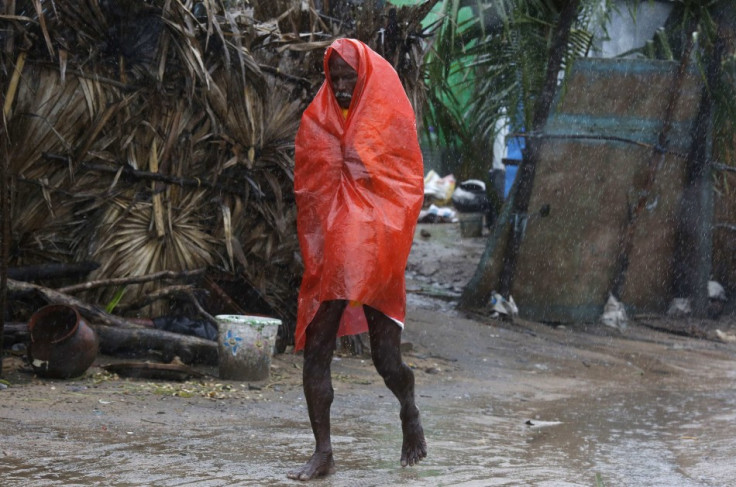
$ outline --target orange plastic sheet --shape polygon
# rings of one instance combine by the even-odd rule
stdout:
[[[352,39],[338,39],[327,49],[324,59],[325,80],[330,80],[328,60],[334,51],[357,71],[358,78],[347,116],[343,117],[329,81],[324,83],[304,113],[296,138],[294,183],[298,213],[297,220],[298,235],[305,267],[299,295],[295,345],[295,351],[304,347],[306,329],[323,301],[339,299],[351,301],[341,319],[338,336],[361,333],[368,330],[361,303],[377,309],[403,325],[406,311],[406,301],[404,273],[418,216],[423,200],[423,165],[417,137],[415,115],[396,72],[389,63],[363,43]]]

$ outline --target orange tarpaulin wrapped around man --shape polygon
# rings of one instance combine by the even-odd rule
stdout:
[[[368,332],[362,310],[355,303],[367,304],[403,324],[405,313],[405,268],[424,195],[423,166],[416,131],[415,115],[394,69],[387,61],[358,41],[341,39],[328,49],[326,58],[336,51],[357,73],[357,81],[346,117],[342,112],[330,83],[325,82],[303,116],[296,140],[295,191],[298,210],[297,225],[305,269],[299,296],[296,349],[303,348],[306,328],[322,301],[340,299],[351,300],[338,332],[338,336]],[[329,66],[325,65],[325,73],[329,80]]]
[[[396,72],[389,63],[363,43],[352,39],[338,39],[327,49],[324,60],[325,82],[303,115],[296,139],[294,183],[297,207],[297,228],[305,269],[299,294],[295,349],[304,349],[304,389],[316,445],[312,458],[301,469],[288,473],[291,478],[304,480],[334,472],[330,439],[329,412],[333,397],[330,375],[330,365],[337,336],[369,332],[373,362],[387,385],[400,401],[403,438],[401,465],[413,465],[426,455],[426,445],[414,397],[414,375],[401,360],[400,339],[406,312],[405,269],[424,195],[423,165],[417,137],[415,115]]]

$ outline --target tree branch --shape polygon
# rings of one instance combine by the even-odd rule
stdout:
[[[126,304],[122,304],[117,307],[121,312],[126,312],[132,310],[139,309],[161,299],[165,299],[174,296],[186,295],[187,291],[191,290],[191,285],[171,285],[145,294],[135,301]]]
[[[26,282],[7,279],[8,291],[15,292],[37,293],[50,303],[55,304],[64,304],[75,307],[82,315],[89,319],[103,324],[125,328],[139,328],[140,326],[123,318],[107,313],[96,306],[49,288]]]
[[[184,291],[184,292],[190,299],[201,315],[216,327],[219,329],[219,325],[216,319],[203,308],[197,299],[194,293],[191,289]]]
[[[61,293],[72,293],[102,287],[116,286],[128,284],[138,284],[163,279],[184,279],[199,276],[205,272],[206,268],[201,268],[195,270],[178,272],[170,271],[163,271],[151,274],[121,278],[115,278],[93,281],[89,281],[84,283],[63,287],[56,290]]]

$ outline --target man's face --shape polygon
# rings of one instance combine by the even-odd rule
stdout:
[[[350,104],[353,93],[358,77],[357,72],[345,61],[338,55],[335,52],[330,58],[328,62],[330,74],[330,81],[339,106],[344,109],[348,109]]]

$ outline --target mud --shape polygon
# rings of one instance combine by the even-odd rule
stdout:
[[[457,225],[420,225],[432,235],[417,238],[408,269],[409,306],[404,357],[414,370],[430,456],[416,468],[399,467],[401,439],[397,404],[365,357],[336,357],[333,366],[335,396],[332,425],[337,474],[311,483],[326,486],[458,486],[736,486],[732,453],[736,448],[736,344],[684,337],[651,329],[651,317],[634,321],[624,335],[596,324],[559,327],[517,320],[513,323],[457,313],[453,302],[474,269],[483,246],[483,239],[460,239]],[[286,478],[286,472],[310,458],[313,444],[301,387],[301,356],[289,353],[274,357],[269,380],[250,383],[218,380],[216,369],[200,368],[209,378],[181,383],[119,378],[93,366],[82,379],[39,380],[20,357],[5,359],[6,378],[12,385],[0,391],[0,477],[3,486],[272,486],[301,484]],[[689,324],[734,333],[732,316],[715,321]],[[99,356],[96,366],[116,359]]]

